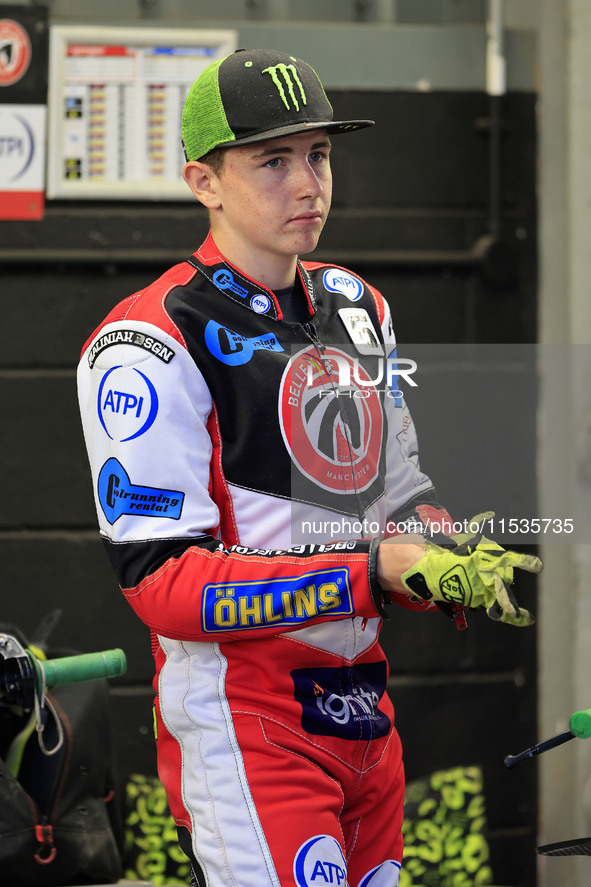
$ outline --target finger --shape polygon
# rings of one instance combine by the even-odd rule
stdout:
[[[490,520],[494,518],[496,512],[490,511],[486,511],[475,516],[469,521],[468,525],[470,528],[474,524],[480,524],[481,531],[483,528],[483,524]]]
[[[494,512],[486,512],[475,516],[465,523],[466,533],[454,534],[452,540],[457,544],[454,549],[454,553],[461,556],[465,556],[471,554],[482,540],[485,521],[494,516]]]
[[[513,623],[519,627],[526,627],[535,624],[535,619],[534,615],[530,612],[520,607],[520,621]]]
[[[482,560],[478,568],[485,570],[513,569],[517,568],[532,573],[539,573],[543,568],[542,562],[537,556],[524,554],[508,550],[499,552],[482,550],[481,554],[487,554],[491,559],[488,564]]]
[[[528,611],[519,607],[511,589],[504,583],[499,575],[495,573],[494,580],[494,590],[496,599],[487,611],[487,615],[495,621],[499,621],[521,627],[532,625],[535,621],[533,615]]]
[[[519,627],[526,627],[535,624],[535,617],[528,611],[522,608],[518,608],[518,615],[513,614],[504,613],[502,607],[496,600],[486,611],[488,617],[494,621],[512,625]]]
[[[487,616],[494,621],[499,622],[503,621],[503,611],[501,605],[496,599],[486,610]]]
[[[519,627],[527,627],[532,625],[536,622],[533,614],[523,608],[519,608],[519,613],[518,617],[505,618],[504,621],[509,624]]]
[[[472,538],[469,539],[466,544],[473,550],[480,544],[484,538],[484,530],[485,524],[495,516],[495,512],[490,511],[479,514],[473,517],[467,525],[472,533],[477,528]]]
[[[520,562],[514,564],[515,567],[534,574],[540,573],[543,569],[543,564],[539,557],[529,555],[520,555]]]
[[[494,577],[494,589],[495,597],[501,608],[504,614],[514,619],[519,619],[520,611],[514,596],[499,574],[495,572]]]

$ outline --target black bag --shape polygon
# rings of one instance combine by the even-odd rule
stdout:
[[[26,741],[16,779],[5,759],[7,747],[29,721],[29,714],[0,706],[0,869],[2,882],[13,887],[64,887],[82,884],[114,883],[120,878],[123,837],[122,821],[114,797],[114,779],[110,740],[107,681],[102,679],[53,688],[47,695],[50,704],[43,739],[46,748],[51,751],[64,737],[58,752],[49,756],[42,752],[35,729]],[[69,654],[51,651],[48,659]]]

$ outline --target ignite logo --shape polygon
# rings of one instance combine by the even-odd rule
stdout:
[[[294,698],[302,707],[301,726],[310,735],[334,736],[352,741],[382,737],[388,734],[391,724],[388,715],[380,709],[380,702],[384,694],[387,680],[385,663],[379,662],[339,668],[294,669],[290,674],[294,684]]]

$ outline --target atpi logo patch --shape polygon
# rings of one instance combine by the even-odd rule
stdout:
[[[153,424],[158,414],[159,402],[155,387],[147,376],[135,368],[116,366],[105,373],[100,384],[97,397],[97,408],[99,419],[104,430],[110,439],[120,442],[131,441],[146,433]]]
[[[263,294],[255,294],[250,301],[250,306],[252,310],[259,314],[263,314],[267,312],[271,306],[271,303],[269,297]]]
[[[358,887],[395,887],[399,884],[401,864],[393,860],[386,860],[385,862],[373,869],[365,875],[359,883]]]
[[[346,863],[343,852],[338,842],[334,837],[327,835],[316,835],[304,843],[297,852],[294,861],[294,877],[298,887],[316,887],[330,885],[337,887],[347,887],[347,876]]]
[[[286,368],[281,382],[279,401],[280,423],[284,440],[294,462],[302,474],[324,490],[340,494],[358,493],[368,489],[378,476],[383,432],[383,415],[378,395],[364,369],[342,350],[330,347],[323,352],[322,361],[312,347],[295,355]],[[338,387],[338,376],[344,365],[349,367],[349,383],[346,388]]]
[[[351,301],[355,302],[359,300],[363,293],[363,285],[360,280],[348,272],[341,269],[332,268],[325,271],[323,277],[324,286],[330,291],[344,295]]]
[[[0,112],[0,159],[1,163],[0,172],[0,185],[10,185],[23,178],[31,166],[35,152],[35,139],[33,131],[29,123],[22,114],[18,114],[10,109],[10,105],[6,105]]]

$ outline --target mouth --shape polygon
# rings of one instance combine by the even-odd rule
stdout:
[[[316,225],[323,223],[323,213],[319,210],[315,211],[301,213],[291,219],[290,218],[290,223],[303,227]]]

